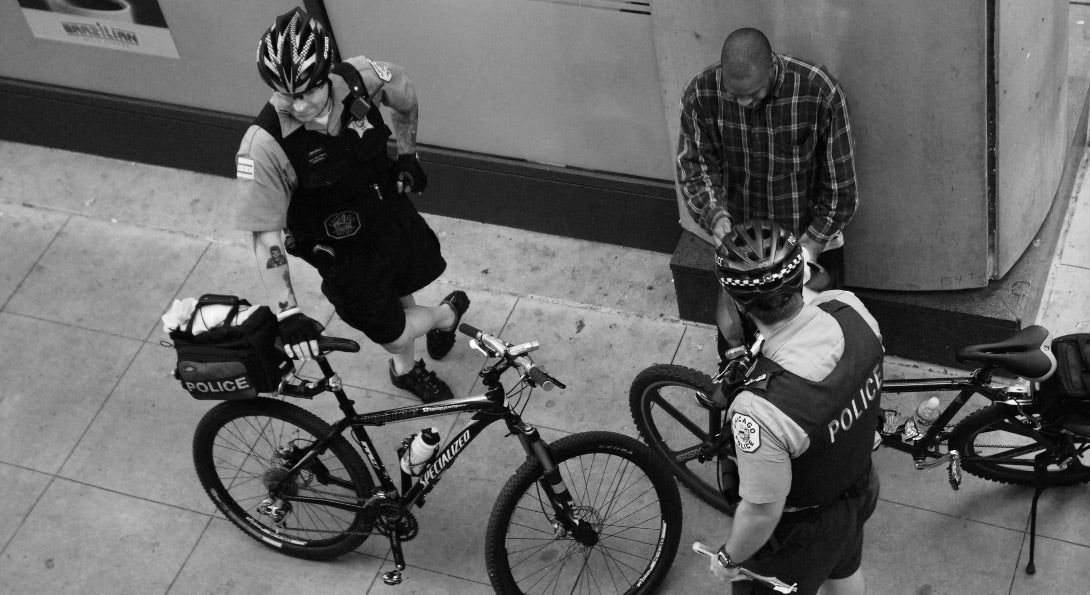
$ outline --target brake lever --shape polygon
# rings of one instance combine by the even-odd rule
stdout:
[[[492,357],[474,338],[470,338],[468,342],[469,346],[473,349],[481,353],[486,357]]]

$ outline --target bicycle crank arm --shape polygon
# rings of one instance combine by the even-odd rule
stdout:
[[[737,568],[741,574],[754,581],[764,584],[779,593],[789,594],[797,591],[797,584],[789,585],[775,577],[769,577],[750,571],[743,567]],[[700,542],[694,542],[692,546],[693,551],[702,554],[711,558],[716,558],[716,552]]]
[[[929,461],[923,459],[915,460],[914,465],[916,470],[921,470],[933,468],[946,463],[951,459],[951,453],[949,452],[933,460]],[[952,452],[956,454],[956,451],[950,451]]]
[[[921,470],[933,468],[948,462],[948,480],[953,490],[958,490],[962,480],[961,465],[962,459],[958,450],[950,450],[949,452],[931,461],[917,460],[914,462],[916,470]]]

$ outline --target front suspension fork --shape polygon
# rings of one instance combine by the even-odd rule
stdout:
[[[546,494],[555,514],[556,521],[554,527],[559,538],[562,530],[573,536],[578,542],[585,546],[594,546],[598,541],[598,535],[591,523],[576,516],[572,503],[572,497],[555,462],[548,444],[540,436],[536,428],[522,424],[509,424],[510,429],[517,435],[528,456],[536,459],[542,465],[543,474],[538,483]]]

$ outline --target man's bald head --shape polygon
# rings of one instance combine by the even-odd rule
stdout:
[[[721,53],[721,64],[724,75],[728,80],[739,82],[754,80],[762,80],[768,76],[768,71],[772,64],[772,52],[770,43],[766,36],[759,30],[751,28],[740,28],[729,34],[724,42]]]
[[[761,31],[751,28],[744,28],[733,31],[725,40],[721,54],[722,85],[727,96],[738,102],[742,107],[751,107],[759,104],[770,93],[773,71],[773,58],[770,44],[767,38]]]

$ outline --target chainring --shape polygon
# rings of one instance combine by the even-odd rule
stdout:
[[[363,513],[366,519],[376,532],[386,536],[396,534],[400,541],[410,541],[419,534],[419,523],[411,512],[396,502],[385,500],[378,500],[367,504]]]

